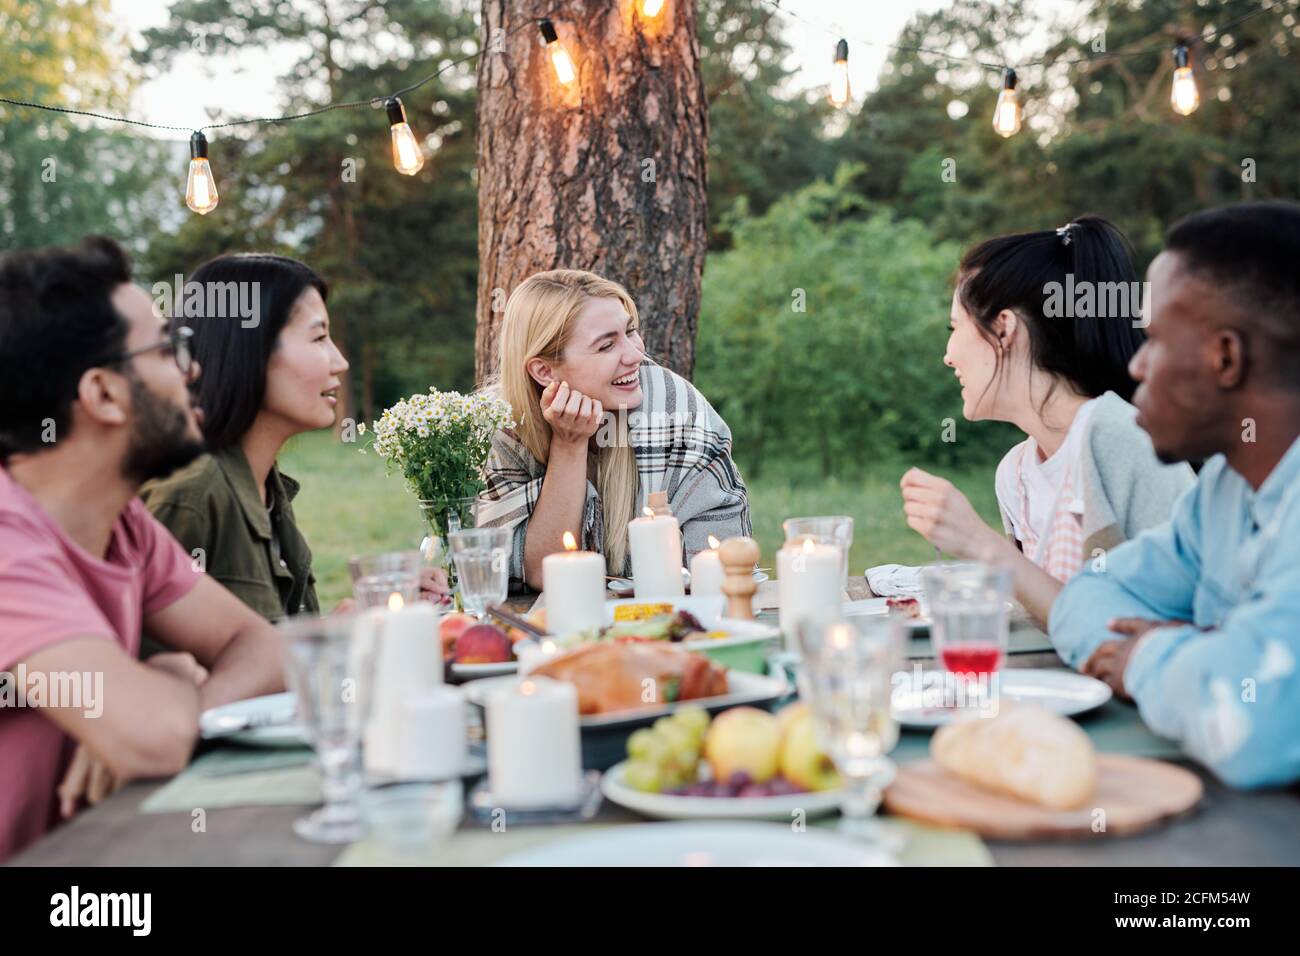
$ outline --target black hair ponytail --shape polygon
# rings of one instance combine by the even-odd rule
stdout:
[[[1021,318],[1029,333],[1030,357],[1034,365],[1065,380],[1079,393],[1093,398],[1111,390],[1129,401],[1137,384],[1128,375],[1128,363],[1146,337],[1140,326],[1141,296],[1132,247],[1117,227],[1104,218],[1086,214],[1058,229],[1001,236],[978,244],[963,257],[958,274],[958,298],[990,341],[994,341],[994,321],[999,312],[1009,308]]]

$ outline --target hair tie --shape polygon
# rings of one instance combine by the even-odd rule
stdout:
[[[1061,240],[1063,245],[1068,246],[1071,241],[1070,229],[1075,224],[1072,222],[1056,229],[1056,234]]]

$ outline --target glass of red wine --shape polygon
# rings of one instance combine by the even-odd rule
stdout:
[[[975,562],[943,562],[923,568],[921,576],[931,621],[930,632],[936,655],[946,670],[956,678],[969,704],[983,704],[990,681],[1001,667],[1007,653],[1012,575],[1009,569]]]

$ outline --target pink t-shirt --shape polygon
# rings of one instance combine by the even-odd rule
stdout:
[[[137,498],[133,499],[116,522],[105,559],[95,557],[77,545],[27,491],[0,466],[0,672],[8,672],[9,694],[0,698],[0,861],[37,838],[59,820],[56,790],[75,751],[76,741],[34,707],[11,706],[21,663],[44,648],[69,639],[97,637],[114,641],[133,657],[139,652],[143,618],[174,603],[194,587],[199,577],[185,551]]]

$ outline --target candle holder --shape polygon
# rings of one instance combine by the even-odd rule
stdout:
[[[468,801],[471,814],[475,820],[486,825],[497,824],[499,820],[505,827],[564,823],[587,822],[595,816],[603,802],[599,771],[591,770],[582,774],[578,800],[570,805],[544,806],[517,808],[504,805],[493,796],[487,776],[474,787]]]

